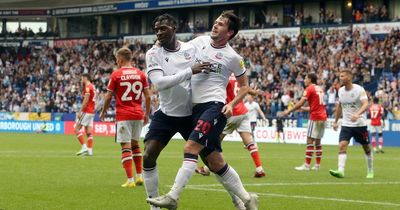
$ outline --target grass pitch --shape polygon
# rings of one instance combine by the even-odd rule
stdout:
[[[113,137],[94,137],[94,157],[78,157],[74,154],[81,148],[73,135],[23,134],[0,133],[0,210],[23,209],[66,209],[116,209],[145,210],[150,209],[145,201],[144,186],[128,189],[119,187],[125,180],[124,171],[120,163],[120,146],[114,143]],[[305,145],[267,144],[259,143],[259,150],[267,176],[260,179],[253,178],[254,166],[248,153],[239,142],[223,142],[225,158],[239,173],[247,190],[259,194],[260,210],[277,209],[337,210],[400,209],[400,148],[385,148],[386,154],[375,154],[375,179],[366,180],[366,164],[361,147],[357,146],[349,147],[345,178],[337,179],[329,175],[328,170],[337,168],[337,146],[324,146],[321,171],[300,172],[292,168],[303,163]],[[203,177],[195,174],[182,194],[179,203],[179,209],[190,210],[234,210],[229,197],[213,176]],[[171,141],[159,158],[158,165],[160,176],[160,193],[166,193],[173,182],[177,171],[181,164],[183,155],[183,141]]]

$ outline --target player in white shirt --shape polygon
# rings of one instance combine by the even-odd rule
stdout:
[[[368,97],[363,87],[352,83],[352,72],[349,70],[342,70],[340,73],[340,80],[343,86],[339,90],[338,94],[339,96],[339,100],[336,107],[336,114],[333,126],[334,130],[337,130],[339,117],[343,116],[341,129],[339,139],[338,170],[331,170],[329,171],[332,176],[339,178],[343,178],[344,176],[345,165],[347,157],[347,147],[352,137],[357,142],[361,144],[364,150],[368,169],[366,178],[374,178],[373,167],[373,158],[369,143],[369,137],[365,113],[368,107]]]
[[[235,170],[226,163],[222,155],[220,136],[225,126],[227,119],[232,113],[233,107],[247,94],[249,87],[242,57],[237,54],[228,43],[238,32],[240,24],[240,19],[231,11],[225,11],[219,16],[215,22],[210,36],[202,36],[190,41],[198,50],[196,58],[199,62],[211,62],[210,74],[203,73],[192,76],[193,106],[193,118],[197,124],[190,136],[184,148],[184,158],[182,166],[178,172],[173,186],[168,194],[152,199],[147,199],[148,202],[156,206],[169,209],[176,209],[178,204],[179,196],[190,179],[195,172],[198,156],[201,153],[209,167],[216,175],[217,179],[222,183],[225,188],[237,202],[242,202],[244,208],[253,210],[258,209],[258,200],[257,195],[248,193],[243,186],[239,176]],[[238,94],[231,102],[225,105],[226,97],[226,87],[228,83],[229,77],[233,72],[240,86]]]
[[[259,115],[263,118],[264,122],[265,121],[267,120],[258,103],[254,101],[254,97],[250,95],[247,98],[247,103],[246,101],[245,105],[249,112],[248,113],[250,120],[251,129],[252,133],[253,140],[255,139],[254,136],[254,131],[257,124],[257,119]]]
[[[187,140],[193,129],[192,112],[192,96],[190,79],[193,75],[209,69],[209,64],[195,64],[195,58],[196,50],[192,45],[176,40],[176,20],[170,15],[164,14],[159,16],[154,20],[153,25],[159,44],[152,47],[146,54],[147,73],[149,78],[159,92],[160,102],[160,108],[154,114],[147,133],[144,140],[145,146],[143,161],[143,176],[148,198],[159,196],[158,191],[158,185],[159,177],[156,162],[160,153],[165,147],[173,136],[178,132]],[[151,209],[160,209],[157,207],[151,206]]]

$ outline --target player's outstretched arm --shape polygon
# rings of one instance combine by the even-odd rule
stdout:
[[[293,107],[287,110],[282,113],[282,116],[286,116],[290,114],[292,112],[299,109],[305,104],[306,100],[305,96],[304,98],[303,96]]]

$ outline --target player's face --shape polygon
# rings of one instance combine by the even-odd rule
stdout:
[[[81,77],[81,84],[84,85],[85,85],[85,80],[86,82],[85,77]]]
[[[160,43],[161,46],[170,45],[172,41],[173,43],[174,41],[175,34],[176,32],[176,28],[173,26],[169,25],[167,20],[163,20],[163,21],[159,22],[161,21],[156,22],[153,29],[157,37],[157,39]]]
[[[229,40],[229,38],[233,33],[233,31],[228,29],[229,27],[229,22],[228,18],[225,18],[220,16],[215,20],[211,33],[210,37],[215,41],[223,40],[224,39]]]
[[[343,73],[340,73],[340,81],[342,85],[346,85],[350,83],[351,81],[351,75],[345,72],[341,72]]]
[[[306,76],[304,82],[305,86],[307,87],[311,84],[311,80]]]

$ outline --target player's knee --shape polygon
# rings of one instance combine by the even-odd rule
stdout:
[[[157,159],[159,155],[160,151],[156,149],[149,145],[146,145],[145,149],[143,153],[143,167],[146,168],[151,168],[155,166],[156,164]]]
[[[381,137],[383,136],[383,133],[379,133],[378,136]]]

